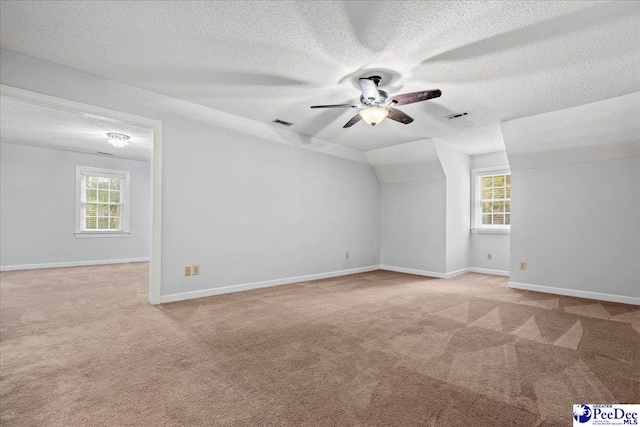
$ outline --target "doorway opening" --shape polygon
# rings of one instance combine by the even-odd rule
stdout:
[[[149,303],[160,304],[161,284],[162,129],[162,121],[4,85],[0,85],[0,97],[3,113],[2,142],[19,158],[23,155],[14,151],[23,149],[73,152],[73,161],[78,163],[75,168],[75,182],[74,227],[67,230],[67,226],[61,227],[67,242],[69,237],[106,242],[118,238],[123,241],[135,241],[131,237],[135,223],[139,229],[149,227],[142,234],[148,237],[145,250],[149,261]],[[13,254],[2,260],[2,270],[15,270],[83,265],[107,264],[109,260],[124,262],[139,258],[95,255],[96,259],[81,255],[76,262],[72,253],[67,261],[50,249],[39,257],[20,258],[18,251],[5,250],[17,247],[14,242],[6,241],[3,235],[3,252]],[[139,184],[144,181],[149,183],[146,189],[149,201],[144,218],[135,218],[131,208],[144,205],[147,201],[131,200],[130,194],[141,191]],[[133,166],[127,169],[120,167],[99,167],[105,165],[118,164],[117,158]],[[149,174],[142,179],[133,180],[133,172]],[[14,241],[29,244],[23,236],[16,235]],[[20,197],[21,184],[14,187],[16,197]],[[148,162],[148,166],[135,167],[136,162]],[[27,137],[17,138],[22,128]],[[69,199],[69,190],[65,184],[64,194]],[[69,251],[90,247],[85,244]],[[64,208],[67,215],[71,210],[66,203]],[[111,158],[110,163],[97,157]],[[43,165],[49,163],[43,154]],[[32,241],[36,242],[39,237],[36,233]],[[53,242],[57,241],[55,236],[50,236]],[[109,246],[105,243],[94,247]],[[35,183],[47,186],[46,182]]]

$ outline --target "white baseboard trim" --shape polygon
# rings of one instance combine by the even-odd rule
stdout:
[[[509,282],[509,287],[517,289],[528,290],[538,292],[590,299],[636,305],[640,305],[640,298],[627,296],[594,292],[545,286],[521,283],[513,282]]]
[[[348,275],[379,270],[379,265],[370,266],[322,273],[258,282],[226,286],[222,287],[164,295],[160,295],[160,303],[166,303],[180,301],[217,295],[237,292],[260,288],[276,286],[321,279]]]
[[[123,263],[146,262],[150,261],[150,257],[144,257],[142,258],[114,259],[110,260],[98,260],[84,261],[64,262],[54,263],[32,264],[18,265],[0,266],[0,271],[15,271],[20,270],[43,269],[54,268],[98,265],[115,264]]]
[[[466,273],[470,271],[470,269],[466,268],[447,273],[442,273],[409,268],[385,265],[381,265],[379,269],[390,271],[409,274],[424,276],[428,277],[444,279],[449,279]]]
[[[480,268],[471,267],[469,272],[492,275],[505,276],[510,276],[510,271],[503,270],[499,270]]]
[[[444,278],[447,279],[453,278],[469,272],[470,272],[470,268],[465,268],[451,272],[445,274]]]
[[[445,278],[446,274],[444,273],[428,271],[416,269],[401,267],[391,266],[385,265],[381,265],[378,267],[382,270],[390,271],[409,274],[417,275],[435,278]]]

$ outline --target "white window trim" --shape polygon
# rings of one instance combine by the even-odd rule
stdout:
[[[76,207],[75,230],[74,234],[76,238],[127,238],[130,234],[129,227],[130,175],[129,171],[124,171],[100,168],[81,166],[76,166]],[[124,210],[122,230],[115,231],[105,230],[88,231],[82,229],[82,220],[83,216],[82,207],[82,188],[81,184],[83,172],[91,174],[97,174],[103,176],[123,178],[124,191]]]
[[[486,226],[482,228],[475,227],[471,228],[471,233],[476,234],[500,234],[509,235],[510,233],[510,228],[502,227],[488,226]]]
[[[476,211],[479,206],[477,202],[477,178],[481,176],[505,174],[507,173],[511,174],[510,165],[501,165],[497,166],[472,169],[471,174],[471,221],[471,233],[478,234],[510,234],[511,225],[495,226],[488,226],[476,227]]]

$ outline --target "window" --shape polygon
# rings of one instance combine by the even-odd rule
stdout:
[[[129,236],[128,227],[128,210],[129,172],[78,166],[76,176],[76,189],[77,193],[76,212],[76,237],[125,237]]]
[[[489,233],[507,233],[510,231],[511,217],[511,173],[508,167],[504,167],[476,169],[472,171],[475,190],[474,191],[472,228],[472,232]]]

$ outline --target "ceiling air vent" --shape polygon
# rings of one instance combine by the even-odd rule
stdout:
[[[293,123],[278,119],[273,120],[273,123],[276,123],[281,125],[286,126],[288,127],[293,125]]]
[[[100,155],[113,156],[113,154],[112,153],[102,152],[98,152],[96,153]]]
[[[444,117],[450,120],[456,119],[461,117],[469,115],[469,113],[467,112],[460,112],[462,113],[457,113],[446,116]]]

